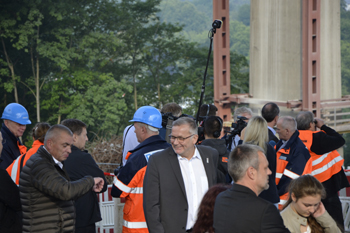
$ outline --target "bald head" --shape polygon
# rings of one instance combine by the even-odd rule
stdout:
[[[58,124],[51,127],[47,132],[45,136],[44,143],[44,145],[48,152],[57,160],[61,162],[67,159],[69,155],[71,152],[71,147],[73,143],[73,134],[70,129],[65,126],[61,125]]]
[[[63,125],[59,124],[52,126],[47,132],[45,136],[44,143],[45,147],[47,146],[47,142],[50,140],[55,140],[55,138],[59,137],[61,133],[65,133],[71,136],[73,136],[73,134],[71,130],[67,127]]]

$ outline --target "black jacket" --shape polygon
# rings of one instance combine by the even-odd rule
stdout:
[[[218,171],[219,169],[218,176],[218,183],[230,183],[231,179],[228,178],[227,161],[228,163],[229,152],[226,147],[226,140],[224,139],[206,139],[201,142],[201,146],[202,145],[211,147],[215,149],[219,152],[219,156]]]
[[[22,232],[21,215],[21,206],[19,194],[19,190],[16,184],[12,180],[8,174],[6,170],[0,168],[0,232],[13,233],[18,233]]]
[[[269,128],[268,131],[269,141],[273,141],[277,144],[279,140],[273,133]]]
[[[68,174],[70,179],[74,181],[78,180],[86,176],[99,177],[104,178],[104,186],[101,192],[105,192],[107,189],[107,182],[104,175],[103,171],[99,168],[95,161],[89,153],[85,150],[83,151],[72,145],[72,152],[64,163],[65,170]],[[101,216],[100,212],[99,205],[96,193],[92,189],[79,198],[75,201],[76,215],[76,228],[85,227],[101,220]]]
[[[244,186],[234,183],[232,188],[221,193],[217,196],[214,209],[214,219],[213,226],[215,230],[215,233],[229,233],[234,232],[257,233],[289,233],[289,230],[285,228],[283,221],[276,207],[272,204],[256,196],[256,194],[250,189]]]
[[[267,144],[267,148],[266,157],[269,163],[269,168],[273,174],[269,175],[269,188],[260,193],[259,197],[260,197],[272,203],[278,203],[280,200],[278,193],[277,187],[275,182],[276,172],[276,152],[274,148],[268,143]]]
[[[0,168],[5,169],[20,155],[20,152],[17,143],[18,142],[21,144],[20,140],[14,136],[10,130],[6,127],[4,123],[2,125],[1,131],[3,139],[3,149],[1,153],[1,157],[2,161],[0,164]]]
[[[75,182],[70,182],[68,175],[63,168],[63,170],[55,163],[51,155],[41,145],[36,154],[32,155],[23,168],[20,177],[19,185],[23,216],[23,232],[42,232],[40,233],[74,232],[75,226],[75,208],[72,200],[76,199],[92,189],[94,184],[94,180],[91,176],[87,176]]]

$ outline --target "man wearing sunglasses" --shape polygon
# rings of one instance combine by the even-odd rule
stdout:
[[[173,122],[172,132],[169,136],[172,147],[164,150],[155,154],[150,157],[144,180],[144,211],[149,232],[152,233],[172,233],[191,232],[197,216],[197,211],[202,198],[208,188],[215,184],[217,179],[218,153],[215,149],[205,146],[195,145],[198,139],[198,129],[194,120],[188,117],[182,117]]]

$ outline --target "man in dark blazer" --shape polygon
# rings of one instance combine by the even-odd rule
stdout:
[[[272,173],[268,167],[268,162],[264,153],[263,149],[256,145],[244,144],[236,147],[230,155],[228,163],[228,171],[234,181],[233,187],[221,193],[217,196],[214,209],[214,221],[213,225],[216,233],[237,232],[253,233],[257,232],[264,233],[286,233],[290,231],[284,226],[283,221],[277,209],[274,205],[258,196],[263,190],[269,189],[268,176]]]
[[[182,117],[173,122],[172,131],[170,138],[172,146],[150,157],[144,181],[144,211],[149,232],[152,233],[182,233],[191,231],[196,219],[197,210],[203,196],[209,187],[215,184],[217,179],[218,152],[214,149],[204,146],[196,146],[198,135],[197,125],[193,119],[186,117]]]
[[[270,144],[273,144],[273,146],[278,143],[279,139],[276,136],[276,132],[274,128],[276,125],[279,118],[280,109],[279,108],[276,103],[270,102],[266,104],[265,104],[262,109],[261,112],[262,117],[267,121],[267,123],[269,131],[268,130],[269,136],[269,140]]]
[[[61,124],[69,128],[73,134],[73,143],[69,157],[65,160],[64,165],[71,181],[76,181],[88,175],[95,177],[100,177],[104,179],[104,184],[101,193],[107,191],[107,182],[105,178],[104,173],[98,166],[93,158],[85,148],[86,142],[88,141],[87,132],[87,127],[85,123],[76,119],[64,119]],[[74,204],[76,211],[75,233],[96,233],[96,228],[95,223],[102,220],[97,196],[92,189],[77,199]]]

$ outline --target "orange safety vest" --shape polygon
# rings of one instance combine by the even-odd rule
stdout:
[[[18,140],[17,143],[17,145],[19,149],[21,155],[22,154],[23,154],[27,152],[27,150],[26,146],[20,144]]]
[[[40,146],[44,144],[38,140],[35,140],[33,143],[32,148],[20,155],[17,159],[13,161],[11,165],[8,166],[6,170],[11,177],[14,182],[18,185],[19,185],[19,181],[21,169],[23,168],[27,161],[32,155],[36,153]]]
[[[120,181],[116,176],[114,179],[114,185],[123,192],[120,196],[120,198],[125,198],[125,203],[123,211],[123,228],[122,233],[148,233],[148,230],[145,218],[143,207],[143,182],[147,166],[145,166],[137,172],[128,185],[126,185]]]
[[[322,155],[319,155],[311,151],[310,149],[312,145],[313,141],[313,135],[314,133],[318,133],[321,131],[299,130],[299,137],[308,149],[310,153],[312,162],[312,172],[311,174],[321,182],[321,183],[328,180],[335,174],[336,174],[341,171],[341,170],[344,160],[336,150],[330,152]]]
[[[276,152],[277,159],[276,157],[276,161],[277,163],[276,172],[276,176],[275,181],[277,186],[278,185],[283,175],[288,177],[291,179],[295,179],[299,177],[300,177],[300,175],[295,173],[290,170],[286,169],[288,162],[289,161],[281,159],[280,157],[284,155],[288,156],[290,152],[290,149],[287,149],[283,148]],[[280,201],[278,205],[279,210],[282,210],[283,205],[286,203],[289,197],[289,192],[287,192],[282,195],[280,195]],[[303,171],[301,175],[310,174],[311,174],[312,170],[312,161],[310,158],[306,163]],[[297,163],[299,162],[297,161],[293,161]],[[275,148],[276,150],[276,145]]]

